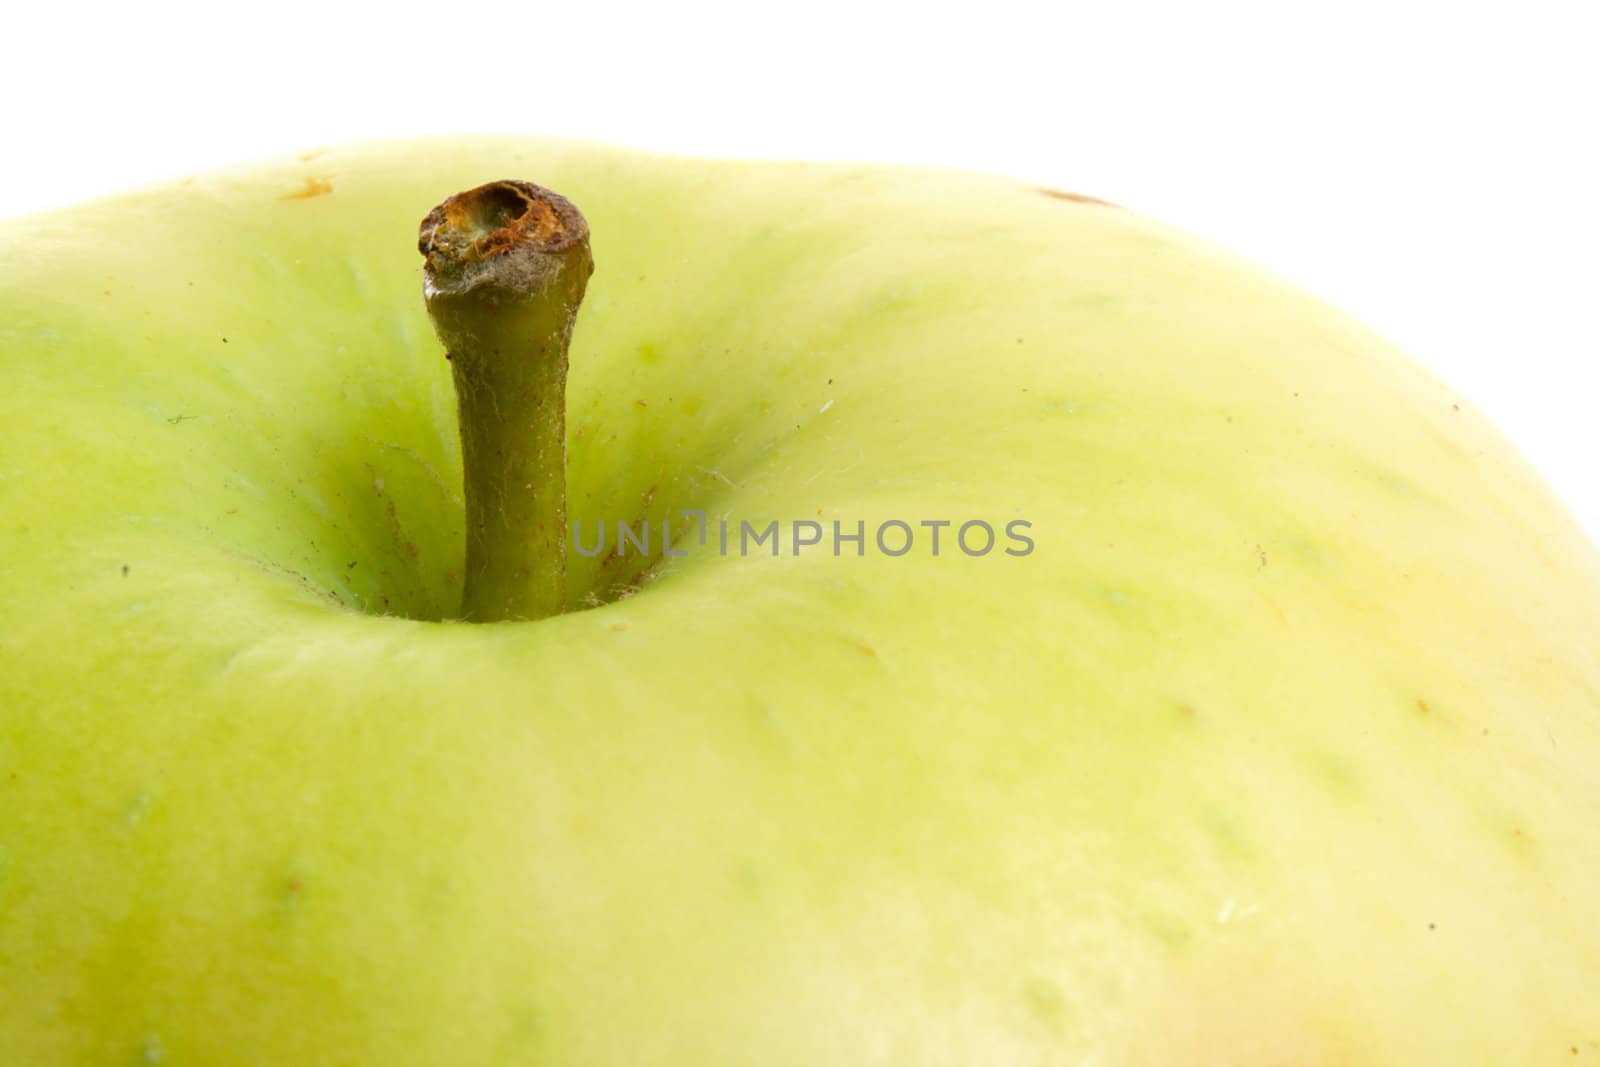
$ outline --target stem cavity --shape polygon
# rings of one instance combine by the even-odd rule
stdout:
[[[586,220],[571,201],[527,181],[497,181],[454,195],[429,212],[420,226],[419,249],[425,257],[424,293],[431,320],[451,362],[458,400],[467,526],[462,618],[477,622],[539,619],[563,611],[566,544],[565,395],[570,334],[593,267]]]

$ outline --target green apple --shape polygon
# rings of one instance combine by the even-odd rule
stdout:
[[[475,139],[337,149],[0,225],[0,1064],[206,1067],[787,1067],[1513,1065],[1600,1062],[1600,557],[1515,451],[1463,399],[1346,317],[1208,246],[1128,211],[1006,178],[842,165],[702,162],[540,140]],[[452,372],[422,300],[417,221],[444,196],[499,178],[531,178],[582,206],[596,266],[571,342],[565,413],[566,515],[579,526],[556,613],[536,621],[461,622],[467,514]],[[655,535],[649,552],[614,540],[620,524]],[[778,548],[737,542],[776,521]]]

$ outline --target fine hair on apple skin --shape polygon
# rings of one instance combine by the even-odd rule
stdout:
[[[593,268],[587,221],[573,202],[530,182],[502,179],[451,196],[425,215],[419,231],[419,250],[424,257],[423,289],[429,315],[451,363],[458,403],[467,526],[462,618],[474,622],[534,620],[562,612],[566,555],[565,403],[569,348],[574,322]]]

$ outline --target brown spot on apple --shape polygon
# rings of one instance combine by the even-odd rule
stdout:
[[[334,189],[331,176],[315,176],[305,178],[301,189],[284,195],[279,199],[287,201],[308,200],[331,194]]]
[[[1036,191],[1047,198],[1090,205],[1118,208],[1119,206],[1108,201],[1084,194],[1066,191],[1048,187],[1039,187]]]

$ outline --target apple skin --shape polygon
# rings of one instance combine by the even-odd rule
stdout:
[[[709,162],[534,139],[474,139],[362,146],[194,179],[0,227],[0,1063],[13,1064],[698,1067],[847,1065],[1534,1065],[1600,1059],[1600,558],[1516,452],[1458,396],[1353,321],[1213,248],[1134,214],[1001,178],[868,166]],[[573,344],[568,421],[571,516],[676,521],[687,507],[738,520],[1029,520],[1031,556],[877,555],[790,554],[572,560],[568,615],[528,624],[453,624],[463,539],[454,397],[420,298],[416,221],[448,193],[497,177],[527,177],[571,196],[590,218],[597,269]]]

